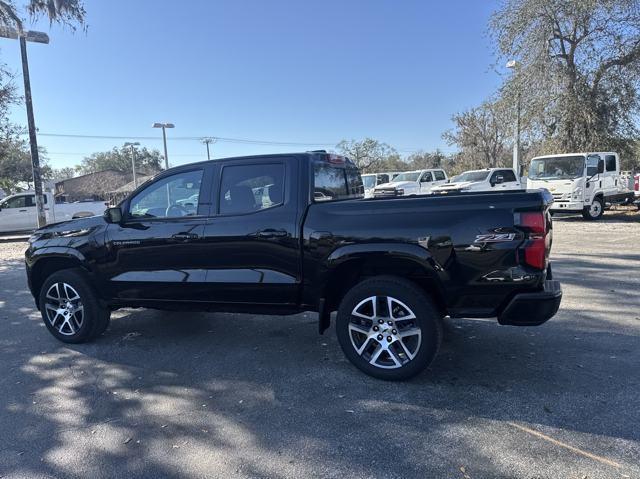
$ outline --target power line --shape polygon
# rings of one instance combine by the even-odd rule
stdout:
[[[338,142],[333,143],[303,142],[288,142],[265,140],[210,136],[217,141],[222,142],[264,145],[295,146],[335,146]],[[127,136],[105,135],[61,134],[63,133],[37,133],[41,136],[50,137],[89,139],[106,139],[129,140],[145,140],[158,141],[163,138],[152,136]],[[177,136],[172,136],[169,140],[188,141],[200,141],[204,136],[185,136],[181,137]]]

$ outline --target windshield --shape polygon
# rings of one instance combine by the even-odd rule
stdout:
[[[417,182],[420,175],[420,172],[406,172],[398,175],[392,180],[395,181],[408,181]]]
[[[487,177],[489,173],[488,171],[468,171],[470,172],[465,172],[458,176],[455,181],[458,182],[479,182],[484,181]]]
[[[376,175],[372,174],[368,174],[370,175],[362,175],[362,178],[364,186],[367,189],[373,188],[376,184]]]
[[[584,172],[585,156],[568,156],[566,157],[552,157],[540,158],[532,160],[529,169],[529,178],[534,180],[539,179],[572,179],[582,176]]]

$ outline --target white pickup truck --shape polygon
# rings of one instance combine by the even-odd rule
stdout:
[[[461,192],[472,191],[476,192],[487,191],[495,191],[516,190],[523,189],[520,181],[512,168],[492,168],[491,169],[473,170],[464,172],[456,177],[449,183],[432,188],[432,194],[445,194],[451,192]]]
[[[633,192],[621,177],[619,155],[614,152],[594,152],[590,153],[574,153],[551,155],[533,158],[530,162],[527,188],[532,189],[544,188],[550,191],[555,199],[550,209],[551,213],[572,212],[580,212],[586,220],[596,220],[602,217],[605,207],[614,204],[632,203],[633,199]]]
[[[37,212],[34,192],[23,192],[6,197],[0,201],[0,233],[32,230],[37,227]],[[105,201],[98,201],[55,204],[54,197],[47,191],[44,195],[44,205],[47,224],[83,217],[93,216],[102,214],[106,208]]]
[[[376,198],[423,195],[430,194],[433,187],[443,184],[447,182],[447,176],[444,170],[440,169],[427,169],[400,173],[392,181],[376,186],[373,191],[373,196]]]

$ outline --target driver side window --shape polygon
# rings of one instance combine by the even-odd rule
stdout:
[[[431,182],[433,181],[431,172],[425,172],[422,177],[420,181],[422,183]]]
[[[129,216],[133,218],[166,218],[190,216],[197,216],[198,206],[203,174],[203,169],[180,172],[153,183],[136,195],[131,201],[129,207]]]

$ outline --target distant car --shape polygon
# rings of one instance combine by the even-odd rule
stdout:
[[[493,169],[474,170],[468,171],[454,177],[451,182],[443,185],[437,186],[432,189],[432,194],[445,194],[451,192],[455,192],[476,191],[474,192],[489,191],[516,190],[523,189],[521,183],[514,170],[509,168],[491,168]]]
[[[365,198],[369,198],[373,197],[374,188],[379,185],[387,183],[400,173],[394,172],[390,172],[388,173],[379,173],[363,174],[362,177],[364,188],[365,193],[364,194]]]
[[[433,187],[438,186],[447,182],[447,176],[445,171],[441,169],[427,169],[407,172],[398,174],[391,182],[374,187],[374,197],[379,198],[383,198],[403,196],[429,195]]]
[[[35,229],[38,225],[35,192],[24,192],[8,196],[0,201],[0,233],[9,232],[26,231]],[[105,211],[106,205],[104,201],[81,201],[73,203],[55,203],[55,198],[51,192],[43,193],[45,216],[47,224],[60,222],[77,218],[99,215]]]

